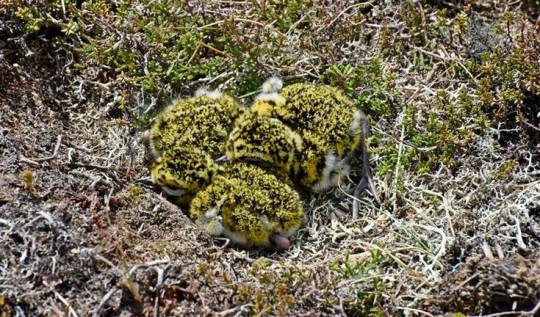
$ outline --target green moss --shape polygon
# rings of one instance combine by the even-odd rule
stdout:
[[[518,165],[518,162],[515,160],[509,160],[504,162],[503,162],[495,172],[493,176],[496,179],[504,179],[511,175],[514,172]]]
[[[30,191],[33,190],[34,182],[36,177],[33,171],[26,169],[27,170],[23,170],[20,174],[20,177],[23,182],[24,186],[24,190],[25,189]]]
[[[392,108],[396,103],[398,92],[395,87],[395,82],[397,74],[384,70],[381,58],[375,58],[368,64],[334,64],[327,69],[322,80],[332,86],[338,87],[344,90],[346,95],[351,96],[354,102],[367,114],[376,117],[390,114],[396,110]]]
[[[30,32],[37,32],[43,28],[58,27],[62,30],[62,34],[57,40],[69,39],[75,41],[81,40],[78,50],[87,57],[84,61],[85,66],[101,67],[117,84],[143,89],[154,96],[168,98],[171,94],[175,94],[188,83],[196,79],[212,77],[219,73],[229,69],[230,63],[225,63],[226,58],[237,57],[237,61],[232,63],[233,67],[244,67],[246,74],[252,74],[257,55],[245,62],[244,53],[246,47],[235,45],[230,38],[235,35],[223,32],[218,21],[198,15],[193,15],[188,5],[169,1],[139,5],[125,0],[113,2],[99,0],[80,4],[74,0],[54,0],[50,6],[39,7],[23,0],[16,0],[11,4],[16,10],[16,15],[26,22],[26,29]],[[231,29],[236,29],[236,23],[232,22]],[[248,75],[244,82],[252,82]],[[242,87],[245,92],[248,87]]]
[[[313,6],[313,1],[292,0],[294,1],[274,1],[270,2],[264,1],[258,4],[257,2],[258,10],[260,10],[261,20],[270,23],[275,23],[282,33],[288,31],[290,27],[304,15],[306,14],[309,9]],[[309,24],[306,21],[302,26],[306,28]]]
[[[536,34],[526,33],[508,38],[513,44],[510,51],[501,45],[493,47],[490,52],[484,53],[478,67],[480,78],[477,93],[480,97],[482,109],[489,117],[497,127],[510,130],[518,128],[519,137],[529,141],[531,145],[540,134],[537,129],[531,128],[539,122],[536,116],[539,110],[538,103],[540,99],[540,90],[537,84],[540,80],[540,37]],[[508,14],[501,22],[500,29],[514,28],[520,25],[524,21],[516,21],[515,16]],[[507,137],[516,137],[511,134]]]
[[[382,269],[383,265],[390,263],[390,259],[379,250],[369,250],[370,257],[363,261],[355,262],[350,257],[350,251],[346,250],[343,260],[329,264],[331,270],[346,278],[370,281],[363,284],[356,292],[356,297],[347,303],[349,315],[354,316],[384,316],[384,311],[379,307],[385,307],[381,295],[385,292],[385,288],[384,282],[381,278],[377,276],[377,272]]]
[[[136,203],[141,201],[143,193],[143,191],[141,187],[135,184],[129,184],[127,187],[126,191],[127,193],[127,199],[131,201]]]

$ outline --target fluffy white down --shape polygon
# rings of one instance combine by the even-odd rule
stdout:
[[[359,134],[357,133],[361,133],[361,125],[362,115],[360,111],[361,110],[355,110],[353,114],[353,119],[350,125],[350,135],[353,136]]]
[[[171,196],[175,196],[180,197],[186,194],[187,191],[184,189],[174,189],[168,186],[161,186],[161,187],[167,194]]]
[[[339,184],[344,175],[348,172],[349,167],[347,163],[345,158],[340,158],[335,155],[332,151],[329,151],[326,156],[325,161],[325,166],[321,174],[321,178],[318,182],[313,185],[311,189],[315,192],[321,192],[326,190]]]
[[[196,223],[198,227],[202,229],[207,233],[212,236],[222,236],[224,232],[224,228],[221,216],[219,216],[219,211],[218,207],[214,207],[206,212],[203,217],[197,219]]]
[[[205,96],[211,99],[219,99],[222,95],[222,93],[218,90],[212,90],[206,87],[203,87],[196,90],[195,95],[196,97]]]
[[[265,81],[262,86],[262,92],[265,93],[277,93],[282,90],[283,85],[283,81],[279,78],[275,76],[272,76]]]

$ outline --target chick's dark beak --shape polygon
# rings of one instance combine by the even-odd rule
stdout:
[[[272,234],[270,237],[270,241],[273,247],[276,251],[285,251],[289,249],[290,247],[290,243],[289,239],[285,237],[278,234]]]

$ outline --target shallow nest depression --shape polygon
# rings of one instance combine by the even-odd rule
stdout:
[[[470,65],[487,61],[486,54],[504,48],[504,56],[512,56],[518,37],[539,33],[538,1],[508,2],[491,1],[463,5],[458,1],[420,4],[412,1],[368,2],[350,5],[334,4],[325,7],[317,3],[295,9],[269,6],[263,16],[261,8],[247,2],[187,3],[186,15],[203,16],[207,25],[218,26],[241,47],[250,42],[264,48],[249,66],[208,70],[207,76],[186,77],[180,89],[164,83],[163,90],[151,92],[117,65],[85,57],[84,43],[108,44],[76,36],[59,42],[68,32],[54,24],[32,30],[20,11],[5,9],[0,17],[0,316],[64,315],[69,316],[191,316],[339,316],[432,316],[457,313],[486,316],[540,315],[540,191],[538,90],[524,79],[504,84],[505,77],[495,71],[487,79],[482,76],[492,70]],[[176,94],[188,95],[204,83],[224,90],[237,89],[246,104],[257,88],[242,85],[251,80],[260,82],[276,72],[289,80],[328,83],[344,88],[350,96],[371,96],[363,100],[372,127],[371,164],[382,204],[378,205],[369,193],[361,195],[359,218],[351,219],[352,198],[346,194],[352,180],[333,191],[304,199],[309,222],[297,235],[290,251],[280,254],[235,248],[222,239],[212,239],[197,229],[178,207],[172,204],[153,189],[135,181],[148,175],[148,160],[139,137],[152,121],[152,114]],[[522,93],[507,114],[493,102],[482,112],[448,110],[470,96],[470,108],[508,88],[519,87]],[[113,46],[131,45],[135,50],[146,46],[141,31],[119,23],[124,35],[96,19]],[[459,115],[463,140],[449,138],[440,143],[417,142],[422,135],[452,135],[453,115]],[[237,61],[232,47],[215,48],[220,42],[199,45],[198,51],[208,46],[223,53],[223,66]],[[524,43],[522,65],[526,63],[540,40],[535,34]],[[367,72],[355,73],[357,65],[370,65],[377,59],[381,78]],[[134,4],[132,17],[145,14],[146,6]],[[162,47],[157,44],[140,56],[142,62]],[[474,120],[487,112],[484,129]],[[141,64],[147,77],[153,74],[149,64]],[[493,32],[503,19],[507,19],[501,33]],[[479,87],[494,89],[484,95]],[[196,53],[186,59],[195,64]],[[358,168],[350,178],[358,179]],[[360,34],[346,33],[356,28]]]

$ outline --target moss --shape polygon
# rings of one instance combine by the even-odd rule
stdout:
[[[478,87],[476,92],[480,99],[481,108],[497,127],[508,130],[518,128],[517,132],[507,132],[502,139],[503,144],[508,140],[516,137],[523,138],[532,146],[540,135],[537,129],[531,128],[540,122],[536,115],[539,111],[538,102],[540,98],[540,91],[537,84],[540,80],[540,38],[536,33],[523,31],[517,35],[510,35],[509,30],[517,28],[523,29],[526,22],[517,18],[509,12],[503,18],[498,26],[501,36],[505,37],[507,41],[495,44],[486,52],[481,55],[481,60],[475,69],[480,77]],[[506,46],[505,42],[512,43],[510,47]]]
[[[383,69],[382,59],[375,58],[367,64],[342,64],[342,63],[331,65],[326,71],[322,79],[325,82],[333,86],[343,89],[346,95],[351,96],[353,100],[366,114],[375,116],[388,115],[396,111],[392,109],[397,99],[398,92],[395,87],[396,74]]]
[[[381,308],[385,306],[380,295],[385,292],[385,285],[382,279],[376,276],[376,271],[381,270],[382,266],[391,263],[390,259],[379,250],[369,250],[370,256],[363,261],[355,261],[351,259],[349,250],[347,250],[342,260],[330,264],[330,269],[341,275],[360,280],[368,280],[362,286],[356,290],[356,296],[352,302],[347,304],[348,310],[347,315],[354,316],[385,316],[384,312]]]
[[[14,0],[10,5],[16,8],[17,16],[26,21],[26,28],[29,32],[36,33],[45,28],[58,27],[61,31],[56,41],[83,39],[78,50],[85,55],[84,67],[95,66],[102,68],[119,86],[141,88],[152,95],[165,99],[179,91],[181,87],[194,80],[215,75],[225,70],[225,59],[233,57],[239,58],[233,65],[242,69],[247,75],[245,82],[252,82],[248,74],[257,74],[253,70],[256,64],[240,61],[242,53],[235,54],[239,46],[231,45],[231,34],[220,32],[218,28],[208,26],[220,21],[193,14],[189,4],[176,3],[167,1],[148,5],[134,5],[128,1],[120,1],[113,3],[101,0],[81,3],[75,0],[53,0],[50,6],[37,7],[23,0]],[[231,22],[231,30],[237,28],[235,22]],[[243,86],[244,91],[249,91],[250,87]],[[95,23],[96,19],[103,23]]]
[[[34,173],[30,170],[23,170],[20,174],[20,176],[24,184],[24,189],[32,192],[35,179],[35,177]]]
[[[503,162],[495,172],[493,176],[497,179],[504,179],[508,177],[513,174],[519,163],[515,160],[509,160],[504,162]]]
[[[143,193],[143,191],[141,187],[135,184],[129,184],[126,189],[127,194],[126,197],[129,201],[134,202],[136,203],[141,201]]]

